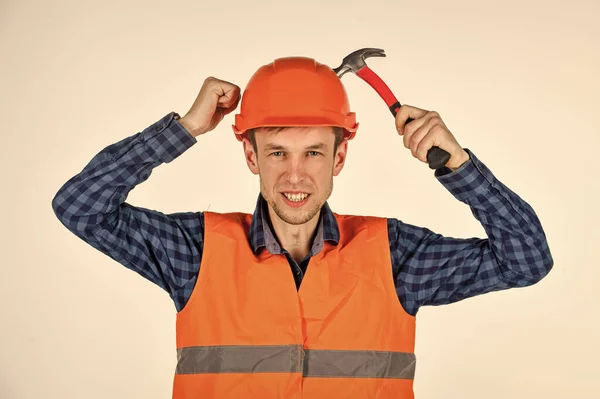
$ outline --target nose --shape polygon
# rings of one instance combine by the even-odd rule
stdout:
[[[306,169],[305,160],[301,157],[291,157],[288,163],[287,174],[287,180],[289,183],[294,185],[300,182],[304,179]]]

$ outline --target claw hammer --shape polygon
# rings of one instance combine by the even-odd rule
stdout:
[[[383,49],[373,48],[362,48],[351,53],[344,58],[340,66],[333,69],[340,78],[347,72],[353,72],[375,89],[375,90],[385,102],[388,106],[393,116],[396,117],[401,105],[384,81],[366,65],[365,59],[371,57],[385,57],[385,53]],[[430,169],[437,169],[441,168],[447,163],[450,158],[450,154],[444,150],[436,146],[432,146],[428,151],[427,158]],[[406,123],[413,121],[413,118],[409,118]]]

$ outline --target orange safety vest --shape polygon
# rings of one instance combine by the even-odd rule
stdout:
[[[272,255],[267,250],[254,254],[249,244],[248,233],[252,215],[244,213],[215,213],[206,211],[204,215],[204,247],[200,270],[195,287],[187,304],[177,315],[176,326],[177,363],[173,388],[173,399],[209,398],[222,399],[320,398],[327,399],[347,398],[414,399],[413,382],[415,370],[415,317],[406,313],[399,301],[394,287],[386,218],[334,214],[340,228],[340,240],[337,246],[326,241],[322,250],[311,258],[307,272],[298,291],[285,255]]]

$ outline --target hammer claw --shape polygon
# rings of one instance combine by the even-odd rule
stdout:
[[[344,58],[340,66],[333,69],[340,78],[347,72],[352,72],[357,73],[366,66],[365,58],[374,57],[385,57],[385,50],[378,48],[362,48],[351,53]]]
[[[364,55],[363,56],[363,60],[364,58],[373,57],[386,57],[385,52],[383,49],[375,48],[368,48]]]

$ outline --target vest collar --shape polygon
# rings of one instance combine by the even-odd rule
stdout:
[[[283,250],[280,245],[273,232],[268,210],[268,205],[261,193],[259,193],[252,219],[249,234],[251,246],[254,253],[257,254],[262,247],[267,248],[271,254],[282,254]],[[332,242],[335,246],[339,241],[339,228],[336,219],[327,202],[322,206],[316,233],[311,250],[311,254],[317,254],[323,247],[325,240]]]

